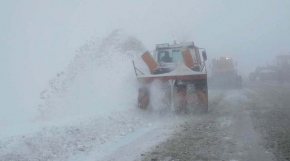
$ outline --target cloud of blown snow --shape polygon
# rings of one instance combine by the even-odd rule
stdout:
[[[62,72],[58,73],[57,77],[51,80],[50,79],[49,87],[41,92],[41,97],[43,101],[39,106],[39,114],[37,119],[50,119],[61,118],[67,116],[77,116],[91,114],[97,115],[126,108],[135,108],[136,106],[138,84],[135,75],[132,63],[132,59],[140,56],[144,50],[144,48],[140,41],[133,37],[119,30],[115,30],[103,39],[94,38],[89,41],[82,47],[80,49],[73,62]]]

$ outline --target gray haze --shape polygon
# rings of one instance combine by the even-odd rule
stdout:
[[[80,46],[92,37],[102,37],[115,29],[121,29],[137,37],[151,51],[156,43],[170,42],[174,40],[187,41],[194,41],[196,45],[207,49],[209,59],[223,55],[232,56],[236,59],[244,77],[258,65],[272,64],[275,55],[290,52],[290,20],[290,0],[275,1],[271,0],[240,1],[226,0],[202,0],[196,1],[174,0],[121,0],[116,1],[98,0],[64,0],[60,1],[52,0],[0,0],[0,66],[1,70],[0,88],[1,108],[8,105],[23,106],[30,105],[38,95],[41,89],[47,85],[48,80],[64,69],[73,58]],[[23,94],[26,98],[22,98]]]

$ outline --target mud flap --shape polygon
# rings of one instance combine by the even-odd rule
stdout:
[[[139,87],[138,94],[138,107],[142,109],[146,109],[148,105],[149,101],[149,91],[147,87],[141,87],[140,89]]]
[[[199,107],[201,112],[207,113],[208,111],[208,92],[207,81],[205,81],[207,80],[203,81],[203,83],[196,86],[196,92],[199,99]]]
[[[187,87],[186,85],[182,85],[180,86],[176,86],[176,92],[177,96],[174,101],[175,103],[175,105],[177,112],[186,112],[187,110]]]

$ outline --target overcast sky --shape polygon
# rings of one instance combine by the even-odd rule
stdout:
[[[290,53],[290,0],[284,0],[186,0],[86,0],[0,0],[0,47],[1,97],[9,99],[13,95],[20,95],[24,93],[33,91],[39,94],[39,89],[47,85],[49,79],[53,78],[57,72],[62,71],[74,57],[78,48],[93,36],[102,37],[115,29],[121,29],[136,36],[150,50],[154,49],[156,43],[170,43],[174,40],[181,40],[194,41],[196,45],[207,49],[208,57],[212,58],[225,55],[234,56],[237,60],[240,68],[253,69],[258,65],[263,65],[267,62],[272,63],[276,54]]]

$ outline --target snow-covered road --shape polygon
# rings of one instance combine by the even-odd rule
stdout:
[[[211,108],[209,114],[203,117],[201,121],[196,124],[194,120],[182,125],[182,131],[174,133],[172,137],[165,142],[145,153],[141,160],[176,160],[180,161],[193,160],[229,160],[233,161],[248,160],[266,161],[267,160],[289,160],[290,148],[289,132],[290,121],[289,123],[290,112],[289,107],[290,87],[278,84],[260,83],[244,82],[244,89],[230,90],[214,90],[210,91]],[[220,93],[218,99],[212,98],[212,93]]]

